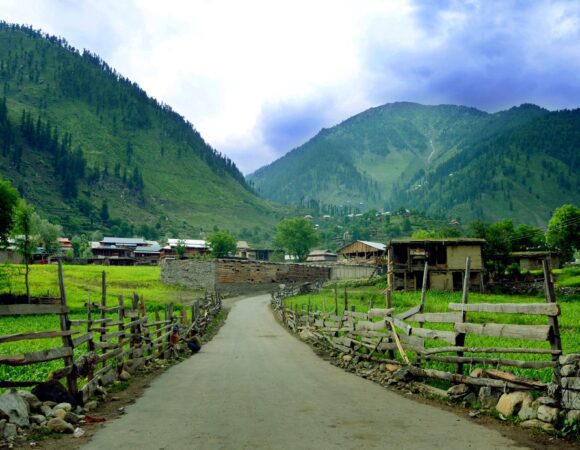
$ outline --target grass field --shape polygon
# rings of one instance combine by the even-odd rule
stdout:
[[[560,331],[564,353],[580,352],[580,301],[575,297],[559,296],[558,301],[561,308],[561,314],[559,318]],[[357,311],[366,312],[370,306],[385,308],[384,282],[369,286],[358,286],[354,283],[339,283],[338,294],[338,314],[344,312],[344,291],[346,286],[349,308],[354,305]],[[328,286],[315,294],[297,296],[286,299],[286,305],[291,308],[306,311],[309,300],[313,311],[324,311],[334,313],[335,304],[333,286]],[[475,347],[485,347],[550,348],[548,342],[543,342],[518,339],[487,337],[469,334],[465,345]],[[547,324],[547,317],[530,315],[514,314],[468,313],[468,322],[480,323]],[[545,299],[541,296],[500,295],[471,293],[469,297],[469,303],[542,303]],[[461,303],[461,293],[429,291],[426,298],[425,312],[448,312],[448,303]],[[398,291],[393,294],[392,303],[396,315],[420,303],[420,292],[404,292]],[[547,381],[551,379],[552,369],[514,369],[513,372],[519,375],[532,377]],[[515,359],[528,360],[548,360],[549,357],[541,355],[518,355]],[[452,324],[440,324],[428,323],[425,328],[444,330],[452,330]],[[426,347],[436,347],[449,344],[431,340],[425,340]],[[452,366],[441,363],[430,363],[432,367],[450,370]],[[493,356],[514,359],[514,354],[494,354]],[[413,326],[418,324],[410,322]]]
[[[102,272],[106,271],[107,287],[107,297],[112,299],[121,295],[126,297],[132,296],[134,292],[144,296],[148,309],[172,302],[177,303],[183,303],[199,298],[202,292],[179,286],[165,285],[160,282],[160,266],[105,266],[83,265],[63,265],[63,272],[68,305],[73,310],[83,308],[90,293],[92,301],[99,301],[101,296],[101,282]],[[36,297],[42,296],[59,297],[57,265],[32,265],[30,273],[31,296]],[[8,281],[0,293],[11,292],[15,294],[25,294],[24,275],[24,265],[3,265],[0,269],[8,274]]]

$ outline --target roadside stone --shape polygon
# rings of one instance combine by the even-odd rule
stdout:
[[[515,391],[517,392],[507,393],[502,395],[499,400],[496,406],[496,410],[501,414],[507,417],[517,414],[523,405],[531,405],[532,399],[529,393],[521,391]]]
[[[40,408],[40,410],[42,413],[42,414],[48,418],[52,417],[53,415],[53,411],[51,407],[47,405],[43,404]]]
[[[13,390],[12,390],[0,396],[0,412],[7,416],[9,422],[19,426],[29,426],[29,418],[28,403]]]
[[[496,394],[491,387],[485,386],[480,388],[478,395],[478,399],[481,404],[483,408],[489,409],[494,408],[497,404],[499,398],[499,394]]]
[[[541,405],[556,407],[559,405],[557,400],[551,397],[545,396],[541,396],[543,397],[539,397],[531,404],[538,407]]]
[[[65,421],[71,424],[76,425],[80,422],[81,418],[80,420],[79,416],[71,412],[67,412],[64,418]]]
[[[83,409],[88,412],[89,411],[96,409],[98,405],[98,402],[94,400],[91,400],[84,405]]]
[[[561,402],[562,406],[566,409],[573,410],[580,410],[580,392],[571,390],[562,390],[562,397]]]
[[[343,361],[346,362],[351,362],[353,358],[352,355],[351,355],[346,354],[342,356]]]
[[[566,416],[566,420],[571,423],[580,423],[580,410],[571,410],[567,412]]]
[[[43,405],[50,407],[51,408],[52,408],[57,405],[57,403],[53,401],[49,400],[45,401],[44,400]]]
[[[388,363],[386,364],[385,365],[385,370],[389,371],[390,372],[395,372],[401,368],[401,366],[396,364]]]
[[[125,370],[123,370],[119,376],[119,379],[122,381],[129,381],[131,378],[131,374]]]
[[[484,372],[482,368],[476,368],[471,372],[469,376],[474,378],[478,378],[483,376],[483,372]]]
[[[410,371],[407,367],[403,367],[405,368],[401,368],[395,372],[394,373],[392,379],[396,382],[406,382],[410,381],[414,378],[413,377]]]
[[[580,354],[570,354],[568,355],[564,355],[559,357],[559,362],[561,366],[567,365],[575,363],[580,363]]]
[[[28,391],[23,390],[19,390],[18,389],[17,394],[26,401],[29,406],[29,412],[39,410],[39,409],[42,404],[38,398],[35,395]]]
[[[64,416],[65,417],[67,413],[64,409],[56,408],[52,411],[53,418],[54,417],[59,418],[64,420]]]
[[[15,424],[11,423],[6,423],[4,427],[4,429],[3,434],[5,439],[9,440],[13,440],[16,438],[17,434],[17,427]]]
[[[558,420],[559,409],[544,405],[542,405],[538,408],[537,415],[538,419],[544,422],[550,423],[554,423]]]
[[[29,417],[31,422],[40,425],[46,422],[47,420],[45,416],[41,414],[34,414],[36,415],[32,415]]]
[[[520,410],[518,414],[519,419],[523,421],[529,420],[538,418],[537,417],[537,409],[529,405],[523,405]]]
[[[565,377],[561,379],[561,385],[563,389],[565,389],[580,390],[580,377]]]
[[[63,402],[65,403],[60,403],[54,406],[54,409],[62,409],[66,411],[66,412],[70,412],[72,409],[72,405],[69,403]]]
[[[304,340],[313,339],[316,337],[314,335],[309,329],[305,328],[299,334],[300,339]]]
[[[57,417],[56,417],[49,420],[47,424],[47,428],[51,431],[63,434],[66,433],[74,433],[74,427],[62,419]]]
[[[465,384],[461,383],[463,384],[458,384],[451,387],[447,390],[447,395],[450,397],[455,398],[459,398],[465,396],[470,392],[470,387]]]
[[[533,419],[522,422],[520,425],[525,428],[529,428],[540,429],[544,431],[554,431],[555,429],[553,425],[548,423],[543,422],[537,419]]]
[[[573,377],[578,375],[579,371],[578,367],[575,365],[566,365],[561,367],[561,371],[560,372],[562,377]]]

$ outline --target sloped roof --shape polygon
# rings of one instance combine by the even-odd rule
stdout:
[[[108,237],[104,237],[102,241],[99,242],[103,245],[120,245],[135,246],[144,245],[146,242],[144,238],[130,238]]]
[[[370,247],[372,247],[382,251],[385,251],[387,246],[386,245],[386,244],[374,242],[367,241],[363,241],[361,240],[362,243]]]
[[[205,240],[180,239],[168,239],[168,247],[172,248],[176,247],[182,243],[187,248],[204,248],[202,249],[209,248]]]

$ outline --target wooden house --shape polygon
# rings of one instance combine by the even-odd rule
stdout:
[[[204,240],[182,239],[168,239],[167,245],[161,249],[161,258],[173,257],[177,257],[177,246],[183,245],[185,248],[184,257],[191,257],[209,254],[211,251],[206,241]]]
[[[450,238],[448,239],[398,239],[390,241],[388,248],[388,279],[392,289],[417,290],[422,288],[424,266],[427,261],[429,268],[428,289],[451,291],[461,290],[464,274],[467,256],[471,256],[470,284],[473,288],[480,289],[483,282],[483,271],[482,248],[485,243],[485,239],[459,238]]]
[[[542,261],[548,259],[550,262],[552,268],[556,268],[560,267],[560,262],[559,254],[555,252],[545,251],[524,251],[520,252],[515,252],[511,253],[512,260],[518,263],[521,271],[542,270],[543,266]]]
[[[367,241],[357,240],[339,249],[337,252],[341,261],[346,261],[364,263],[374,262],[378,259],[383,258],[386,254],[386,244]]]

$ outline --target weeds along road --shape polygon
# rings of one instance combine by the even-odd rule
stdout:
[[[171,368],[153,381],[142,397],[126,409],[127,414],[98,431],[85,449],[330,449],[334,448],[355,449],[389,448],[396,449],[481,449],[522,448],[496,431],[476,424],[449,412],[411,400],[333,366],[316,356],[309,347],[291,335],[276,322],[269,308],[269,295],[241,299],[233,304],[226,323],[215,338],[203,348],[201,353]]]

